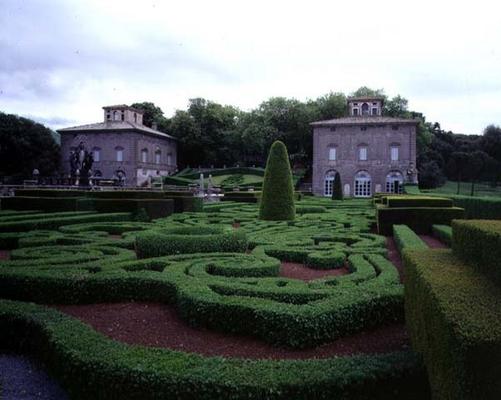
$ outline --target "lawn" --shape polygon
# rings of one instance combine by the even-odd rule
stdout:
[[[98,221],[93,213],[0,212],[0,339],[8,349],[27,351],[44,362],[72,399],[243,398],[250,399],[273,398],[427,399],[428,389],[421,360],[410,350],[404,325],[403,288],[396,266],[388,259],[387,238],[374,234],[375,213],[370,200],[334,201],[322,198],[307,198],[296,203],[296,221],[261,221],[257,219],[257,205],[227,202],[206,205],[203,212],[186,212],[148,222],[136,222],[130,213],[106,214],[106,221]]]
[[[501,186],[493,187],[487,184],[481,183],[475,183],[475,196],[492,196],[501,197]],[[433,189],[425,190],[420,191],[424,193],[449,194],[457,194],[457,182],[451,181],[447,181],[443,186]],[[461,182],[460,187],[459,194],[469,196],[471,192],[471,182]]]

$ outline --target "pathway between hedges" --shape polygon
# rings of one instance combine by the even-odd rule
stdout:
[[[81,320],[103,334],[113,339],[130,344],[167,348],[180,351],[197,353],[207,356],[218,356],[255,359],[294,359],[325,358],[363,353],[383,353],[409,349],[409,339],[404,324],[396,324],[357,334],[311,349],[299,350],[274,347],[266,342],[253,337],[225,333],[204,329],[196,329],[187,325],[178,315],[174,306],[156,303],[129,303],[78,305],[57,305],[57,309]]]
[[[68,396],[55,380],[48,376],[46,372],[28,357],[12,354],[0,354],[0,398],[3,400],[67,400]]]

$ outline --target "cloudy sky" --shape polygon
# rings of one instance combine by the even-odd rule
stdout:
[[[202,97],[249,110],[271,96],[286,96],[304,100],[335,91],[350,92],[363,85],[384,89],[389,96],[400,94],[409,99],[410,108],[424,113],[429,121],[440,121],[443,127],[459,133],[478,134],[490,123],[501,124],[501,28],[499,22],[501,7],[494,1],[461,2],[457,1],[317,1],[239,0],[223,1],[31,0],[0,0],[0,111],[28,116],[54,128],[101,121],[103,105],[151,101],[160,106],[168,117],[177,109],[185,109],[189,98]]]

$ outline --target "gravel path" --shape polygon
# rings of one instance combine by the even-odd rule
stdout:
[[[409,346],[408,334],[404,324],[393,324],[339,339],[335,341],[312,349],[298,350],[275,347],[268,343],[253,337],[225,333],[203,329],[196,329],[186,324],[178,315],[174,306],[155,303],[113,303],[115,304],[59,305],[54,307],[85,322],[101,333],[113,339],[130,344],[167,348],[180,351],[191,352],[209,356],[218,356],[255,359],[293,359],[324,358],[356,354],[368,354],[407,350]]]
[[[11,354],[0,354],[0,399],[5,400],[66,400],[69,398],[56,381],[49,377],[37,364],[27,357]]]

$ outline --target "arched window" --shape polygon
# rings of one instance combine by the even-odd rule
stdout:
[[[326,172],[324,179],[324,196],[328,197],[332,195],[334,178],[335,178],[336,171],[332,170],[330,170]]]
[[[158,148],[155,152],[155,162],[156,164],[160,164],[161,162],[161,150],[159,149]]]
[[[141,160],[143,163],[147,163],[148,161],[148,150],[145,148],[141,150]]]
[[[357,197],[370,197],[372,193],[371,192],[371,178],[370,174],[366,171],[360,171],[355,175],[354,196]]]
[[[94,147],[92,151],[93,151],[93,158],[94,162],[100,162],[100,153],[101,149],[98,147]]]
[[[115,148],[116,156],[116,161],[119,162],[123,162],[123,148],[121,147],[117,147]]]
[[[368,115],[369,115],[369,105],[367,103],[363,103],[361,107],[362,113],[363,116]]]
[[[330,145],[328,149],[328,160],[331,161],[335,161],[337,158],[337,147],[333,145]]]
[[[392,171],[386,175],[386,192],[389,193],[402,193],[403,191],[403,176],[401,172],[397,171]]]

